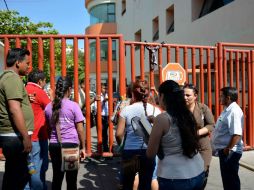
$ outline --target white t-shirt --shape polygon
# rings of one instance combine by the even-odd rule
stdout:
[[[106,93],[104,96],[101,92],[101,115],[104,116],[108,116],[109,114],[108,100],[104,102],[102,101],[106,98],[108,98],[108,94]],[[92,109],[98,110],[97,109],[97,103],[95,100],[94,104],[91,105]]]
[[[81,109],[84,105],[85,103],[85,96],[86,98],[85,93],[83,90],[83,89],[80,88],[79,91],[79,102],[78,102]]]
[[[143,113],[145,116],[145,111],[144,109],[143,102],[137,102],[133,104],[125,107],[123,109],[120,113],[120,116],[125,119],[126,130],[127,134],[125,143],[124,150],[132,150],[143,149],[147,149],[147,145],[144,143],[143,138],[138,136],[135,134],[134,133],[131,123],[131,119],[136,116],[140,117]],[[155,117],[159,114],[161,113],[160,109],[156,107],[149,103],[147,103],[147,108],[146,106],[147,114],[148,116],[153,115]]]
[[[108,116],[109,115],[108,100],[104,102],[102,101],[107,98],[108,98],[108,94],[104,94],[106,95],[101,94],[101,100],[102,110],[101,115],[104,116]]]
[[[241,109],[237,103],[233,102],[226,108],[224,110],[219,117],[215,125],[215,129],[212,134],[212,145],[213,149],[215,152],[228,146],[229,143],[233,135],[241,135],[242,137],[243,132],[244,120],[243,113]],[[241,139],[231,150],[238,153],[242,153],[243,149],[243,142]]]

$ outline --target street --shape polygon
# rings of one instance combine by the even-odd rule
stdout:
[[[97,190],[116,190],[118,182],[118,175],[120,164],[120,157],[111,160],[97,159],[88,159],[83,163],[81,164],[78,176],[78,189]],[[213,157],[211,164],[207,187],[206,186],[206,190],[223,190],[218,162],[218,158]],[[241,180],[241,190],[254,190],[254,172],[244,168],[240,167],[239,173]],[[52,179],[52,168],[50,163],[47,173],[47,177],[48,189],[51,190],[50,186]],[[0,161],[0,179],[1,177],[0,183],[2,183],[2,179],[4,168],[4,161]],[[64,180],[63,184],[62,189],[66,189],[66,184]]]

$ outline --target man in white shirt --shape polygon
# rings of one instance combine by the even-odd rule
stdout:
[[[109,120],[108,122],[109,116],[108,101],[107,86],[104,84],[102,84],[101,87],[101,103],[102,109],[101,113],[102,119],[102,138],[103,150],[104,152],[108,152],[109,151],[108,142],[108,132]]]
[[[80,83],[79,92],[79,102],[78,102],[81,109],[84,115],[85,105],[85,83],[84,79],[81,79]]]
[[[239,165],[239,161],[242,155],[243,147],[242,135],[243,131],[243,126],[244,126],[243,122],[244,118],[242,110],[236,102],[238,98],[237,88],[232,87],[225,87],[220,90],[220,103],[225,106],[223,111],[217,120],[215,125],[215,129],[212,136],[212,142],[214,155],[219,156],[221,173],[224,190],[228,190],[232,189],[236,190],[240,190],[240,179],[238,175]]]

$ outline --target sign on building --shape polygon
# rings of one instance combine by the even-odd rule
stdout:
[[[172,80],[176,81],[179,85],[183,85],[185,83],[186,79],[186,72],[182,66],[178,63],[168,63],[162,70],[162,79],[163,81],[168,80]]]

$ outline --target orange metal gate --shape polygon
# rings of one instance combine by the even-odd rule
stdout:
[[[125,90],[126,82],[133,81],[138,77],[149,80],[151,87],[157,87],[162,81],[162,69],[168,62],[178,62],[183,66],[187,74],[187,82],[195,84],[199,89],[200,93],[199,95],[200,101],[208,105],[213,112],[216,119],[222,110],[222,108],[219,104],[219,89],[224,86],[229,85],[236,87],[241,97],[238,102],[244,111],[245,117],[244,144],[246,148],[253,148],[254,144],[253,140],[254,134],[253,128],[254,124],[253,118],[254,110],[252,97],[254,86],[253,80],[254,64],[254,44],[239,44],[219,43],[215,46],[204,46],[149,43],[124,41],[123,35],[21,35],[0,35],[0,40],[2,40],[5,46],[5,56],[10,47],[25,47],[31,51],[31,68],[35,66],[42,70],[48,68],[50,72],[50,85],[54,90],[55,82],[55,76],[59,74],[65,76],[71,70],[74,77],[74,100],[78,102],[79,75],[84,72],[86,101],[86,140],[87,152],[89,156],[94,156],[98,155],[109,156],[113,156],[114,134],[113,124],[109,121],[109,142],[110,152],[102,152],[102,134],[101,111],[101,102],[97,100],[97,150],[92,150],[90,114],[90,97],[89,99],[90,85],[91,67],[95,67],[94,73],[96,77],[96,93],[99,97],[101,93],[101,79],[102,65],[105,61],[107,69],[109,104],[109,118],[113,112],[113,81],[112,68],[116,63],[116,78],[118,83],[116,91],[120,92],[120,97],[125,98]],[[151,70],[149,62],[149,57],[152,53],[145,49],[147,46],[154,47],[158,46],[158,50],[155,54],[158,60],[158,66],[155,65],[155,69]],[[67,50],[71,43],[73,69],[67,69]],[[101,54],[106,53],[101,49],[101,44],[106,42],[107,46],[106,54],[103,60]],[[82,61],[79,60],[80,48],[84,49]],[[82,64],[85,70],[78,71]],[[114,44],[115,42],[115,50],[113,50]],[[94,61],[91,56],[95,57]],[[114,55],[115,51],[118,54]]]
[[[225,43],[218,43],[217,48],[218,46],[218,56],[219,54],[218,60],[220,67],[218,68],[220,81],[219,86],[220,88],[224,86],[232,86],[236,87],[239,95],[238,102],[237,102],[241,107],[244,113],[244,133],[243,138],[245,149],[249,149],[254,147],[254,140],[253,142],[254,134],[253,128],[254,126],[254,119],[253,121],[254,111],[253,93],[254,85],[254,44]]]

